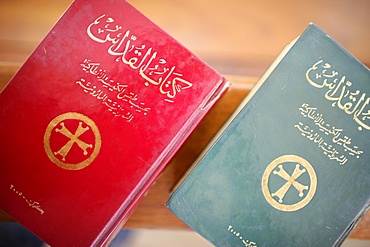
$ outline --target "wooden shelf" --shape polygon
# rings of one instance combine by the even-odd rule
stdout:
[[[217,132],[247,94],[256,82],[257,78],[239,77],[228,77],[232,84],[228,91],[222,97],[211,110],[173,158],[170,163],[156,182],[149,190],[124,227],[129,229],[140,228],[183,229],[190,229],[167,209],[165,204],[169,198],[172,189]],[[367,214],[356,227],[349,237],[361,239],[370,239],[370,213]],[[2,89],[19,67],[17,65],[7,64],[0,64],[0,89]],[[5,214],[0,212],[0,221],[13,221],[10,217]]]

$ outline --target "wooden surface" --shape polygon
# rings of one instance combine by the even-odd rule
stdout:
[[[258,0],[175,0],[127,0],[154,22],[222,74],[228,74],[259,77],[277,56],[285,45],[300,35],[311,21],[323,29],[363,63],[370,64],[370,54],[369,50],[370,36],[369,28],[370,24],[370,1],[309,0],[311,1],[271,0],[262,1]],[[0,61],[8,61],[22,63],[46,34],[73,0],[0,0]]]
[[[227,77],[232,83],[230,88],[215,105],[173,158],[168,166],[150,189],[124,227],[129,229],[138,228],[185,229],[190,229],[167,209],[165,204],[169,198],[172,189],[178,181],[201,152],[236,108],[241,100],[244,98],[253,86],[257,79],[245,77]],[[367,213],[351,234],[349,238],[370,239],[370,213]],[[10,64],[0,63],[0,90],[6,84],[17,70],[18,66]],[[11,221],[12,219],[4,213],[0,212],[0,221]]]

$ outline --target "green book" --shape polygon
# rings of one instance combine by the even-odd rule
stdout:
[[[261,79],[195,166],[173,193],[167,205],[172,212],[215,246],[259,246],[339,246],[369,208],[370,190],[370,137],[370,71],[329,36],[314,24],[310,24],[301,36],[287,48],[285,52]]]

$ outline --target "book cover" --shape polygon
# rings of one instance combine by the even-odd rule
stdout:
[[[125,222],[138,201],[228,84],[224,78],[125,1],[75,0],[3,90],[0,95],[0,162],[2,170],[0,174],[0,208],[52,246],[94,246],[106,244],[117,228]]]
[[[217,246],[339,246],[369,207],[370,189],[370,153],[366,149],[370,144],[370,71],[329,36],[314,24],[310,24],[303,34],[288,49],[284,56],[280,57],[242,103],[232,119],[201,158],[197,164],[175,191],[167,204],[171,211],[206,239]]]

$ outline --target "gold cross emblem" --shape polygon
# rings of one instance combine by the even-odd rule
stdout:
[[[292,175],[291,176],[284,170],[283,165],[278,165],[279,170],[278,171],[274,170],[273,173],[274,174],[278,175],[283,178],[286,182],[279,190],[274,193],[271,194],[273,197],[276,196],[279,198],[279,203],[282,203],[285,195],[289,189],[292,185],[296,188],[299,193],[300,198],[304,195],[303,191],[308,189],[308,186],[304,186],[295,180],[301,175],[307,171],[304,169],[300,170],[300,164],[296,164],[295,169]]]
[[[317,185],[317,178],[314,170],[310,163],[301,157],[294,155],[285,155],[276,159],[269,164],[264,173],[262,179],[262,190],[265,198],[269,203],[271,205],[277,209],[283,211],[295,211],[304,207],[311,201],[315,193]],[[292,186],[296,191],[296,193],[291,193],[290,197],[297,201],[292,204],[292,199],[286,203],[285,203],[284,199]],[[295,164],[291,176],[286,170],[284,166],[288,167],[290,163]],[[299,181],[300,177],[305,175],[309,179],[303,183]],[[284,181],[283,185],[276,185],[281,183],[281,181]],[[273,190],[277,186],[278,190]],[[276,191],[272,193],[270,190]],[[280,180],[276,178],[275,177],[281,178]]]
[[[76,131],[73,135],[69,130],[69,129],[65,127],[65,123],[61,121],[60,126],[63,128],[59,129],[55,129],[55,131],[60,133],[69,138],[69,140],[61,149],[56,152],[54,152],[55,155],[59,155],[58,154],[62,156],[62,160],[65,161],[65,157],[69,152],[75,142],[83,151],[83,154],[86,155],[88,154],[87,148],[92,148],[93,144],[88,144],[79,139],[79,138],[85,131],[90,130],[88,126],[84,128],[82,126],[82,122],[80,122]]]
[[[99,153],[101,145],[101,140],[100,133],[95,123],[88,117],[82,114],[73,112],[69,112],[58,116],[49,123],[44,136],[44,148],[50,160],[62,168],[70,170],[78,170],[90,165]]]

